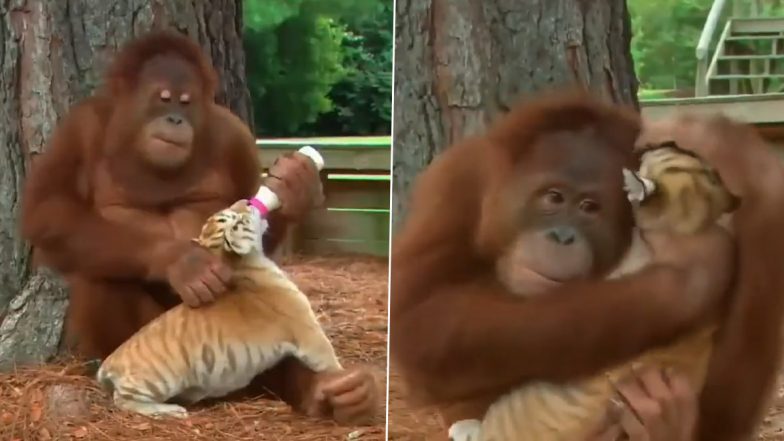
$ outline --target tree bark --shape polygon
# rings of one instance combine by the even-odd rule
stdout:
[[[45,361],[55,354],[59,343],[67,296],[63,283],[45,269],[33,270],[31,250],[18,235],[19,201],[26,171],[35,155],[44,151],[48,137],[57,122],[75,102],[90,94],[100,81],[105,68],[117,48],[126,41],[151,29],[172,28],[191,36],[199,41],[214,64],[221,79],[218,101],[227,105],[248,124],[253,122],[248,91],[245,82],[245,58],[242,46],[241,2],[237,0],[132,0],[117,2],[98,0],[0,0],[0,166],[0,369],[18,363]]]
[[[506,111],[521,97],[541,89],[564,84],[578,84],[610,100],[636,104],[637,83],[630,51],[630,20],[625,0],[396,0],[395,92],[393,116],[394,156],[393,205],[395,229],[405,216],[407,195],[415,177],[437,153],[461,137],[482,131],[495,116]]]

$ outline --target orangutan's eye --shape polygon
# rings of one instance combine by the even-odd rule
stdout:
[[[160,97],[161,101],[165,102],[169,102],[171,98],[171,91],[167,89],[163,89],[160,93]]]
[[[589,214],[593,214],[599,211],[600,207],[598,203],[594,201],[589,199],[585,199],[580,203],[579,207],[582,212]]]
[[[556,190],[549,190],[545,195],[545,201],[550,204],[555,205],[559,205],[563,203],[565,199],[562,193]]]

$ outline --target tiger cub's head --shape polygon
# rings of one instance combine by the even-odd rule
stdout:
[[[623,169],[625,188],[628,199],[632,204],[636,225],[643,230],[667,230],[684,234],[695,233],[713,224],[724,214],[734,211],[741,201],[727,190],[717,172],[710,167],[703,159],[692,152],[681,148],[671,141],[661,144],[647,146],[639,151],[640,159],[640,167],[638,172]]]
[[[199,236],[194,242],[218,254],[225,254],[237,256],[245,256],[263,254],[262,237],[268,227],[268,221],[261,217],[258,211],[251,206],[245,199],[236,202],[231,206],[216,213],[209,217],[203,226]]]

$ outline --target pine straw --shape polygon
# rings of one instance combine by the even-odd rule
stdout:
[[[332,422],[294,414],[284,402],[261,398],[242,402],[220,402],[190,409],[190,417],[186,420],[156,420],[116,409],[92,378],[84,376],[86,367],[75,360],[63,360],[44,366],[19,368],[14,373],[0,375],[0,441],[23,440],[143,440],[147,441],[234,440],[280,440],[303,441],[340,440],[384,440],[384,417],[382,411],[373,426],[341,427]],[[311,300],[314,308],[345,365],[370,365],[376,370],[380,387],[385,384],[387,312],[387,259],[350,256],[291,259],[283,265]]]
[[[406,393],[402,381],[392,365],[390,368],[389,385],[388,430],[388,441],[422,441],[429,440],[436,441],[447,440],[447,429],[440,417],[434,410],[423,408],[414,409],[409,406],[406,400]]]
[[[769,410],[761,426],[758,441],[784,441],[784,370],[779,373],[777,394],[773,397],[773,401]]]

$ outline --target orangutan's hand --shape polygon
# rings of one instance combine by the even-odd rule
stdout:
[[[278,158],[270,169],[265,183],[278,197],[281,204],[279,212],[283,217],[296,222],[302,220],[311,209],[324,203],[323,189],[318,170],[310,158],[300,153],[287,153]]]
[[[609,414],[612,415],[599,433],[586,441],[692,441],[696,425],[698,412],[697,395],[690,386],[686,377],[675,373],[666,374],[657,369],[650,369],[632,377],[618,386],[618,392],[622,398],[624,405]]]
[[[352,368],[347,370],[319,373],[317,377],[312,396],[305,410],[307,414],[312,416],[331,417],[340,425],[362,425],[372,423],[379,410],[378,395],[378,388],[375,378],[369,370],[361,368]]]
[[[177,250],[181,249],[180,255],[166,268],[166,278],[172,288],[186,305],[194,308],[214,302],[218,297],[227,292],[232,273],[227,263],[201,246],[188,242],[181,246],[177,244]]]
[[[692,151],[704,158],[718,172],[729,191],[741,199],[741,206],[753,204],[753,208],[775,206],[777,202],[784,202],[784,167],[771,146],[751,126],[718,116],[677,115],[659,120],[646,120],[636,144],[637,149],[673,140],[680,148]]]

